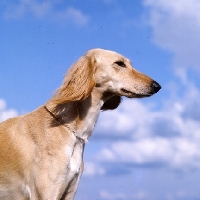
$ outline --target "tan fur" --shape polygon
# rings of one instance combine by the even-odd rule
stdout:
[[[85,143],[91,134],[93,130],[100,111],[117,108],[121,101],[121,96],[125,96],[131,98],[139,98],[149,96],[157,92],[160,88],[159,84],[154,81],[149,77],[139,72],[132,68],[130,61],[121,55],[114,52],[100,49],[94,49],[89,51],[74,64],[67,74],[61,86],[47,103],[32,112],[25,115],[10,119],[0,124],[0,200],[73,200],[83,169],[83,153]]]
[[[88,56],[84,56],[80,58],[68,72],[63,82],[62,86],[58,89],[56,94],[53,100],[56,104],[62,104],[66,103],[70,101],[74,101],[83,100],[88,97],[92,90],[95,84],[94,75],[94,59]]]

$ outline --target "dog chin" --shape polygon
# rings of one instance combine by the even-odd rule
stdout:
[[[154,94],[151,93],[145,94],[140,93],[140,94],[135,93],[122,88],[121,91],[121,95],[126,97],[129,98],[141,98],[148,97]]]
[[[149,97],[152,95],[146,94],[132,94],[134,95],[129,96],[131,95],[124,95],[125,97],[130,98],[142,98]]]

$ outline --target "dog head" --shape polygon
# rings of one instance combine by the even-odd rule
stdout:
[[[132,67],[130,60],[119,54],[115,52],[101,49],[91,49],[83,56],[71,67],[66,76],[61,87],[57,91],[54,100],[58,104],[62,104],[66,103],[70,101],[81,101],[86,99],[91,93],[94,87],[98,88],[105,96],[107,95],[108,97],[102,107],[102,110],[115,109],[119,104],[121,100],[121,95],[129,98],[137,98],[148,97],[158,92],[162,88],[159,84],[148,76],[141,73]]]

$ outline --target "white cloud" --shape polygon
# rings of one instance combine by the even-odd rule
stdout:
[[[119,161],[127,163],[132,163],[140,165],[162,163],[169,167],[173,169],[180,169],[184,170],[189,168],[200,167],[200,160],[199,162],[200,154],[200,149],[196,141],[190,141],[184,138],[172,138],[168,139],[159,137],[155,137],[153,138],[145,138],[140,140],[134,141],[122,141],[113,143],[107,151],[103,150],[99,155],[100,159],[105,162],[106,161],[119,162]],[[112,160],[105,160],[109,157],[106,157],[108,153],[113,154]]]
[[[101,190],[99,196],[100,194],[101,199],[110,200],[125,200],[129,199],[140,200],[151,200],[155,199],[153,195],[143,190],[139,190],[138,192],[131,195],[120,192],[114,192],[114,193],[106,191],[107,190]]]
[[[97,124],[97,133],[95,133],[99,136],[117,138],[122,137],[140,137],[147,134],[146,129],[145,127],[148,126],[149,121],[149,117],[148,115],[149,111],[152,106],[153,105],[145,106],[138,101],[139,100],[133,99],[135,100],[123,100],[123,103],[116,110],[112,111],[108,111],[101,113],[100,117]],[[136,134],[130,134],[130,131],[134,131]],[[108,133],[107,132],[108,130],[112,130]],[[137,135],[138,131],[140,135]]]
[[[8,109],[6,108],[6,104],[5,100],[1,99],[0,100],[0,122],[5,121],[6,119],[14,117],[18,115],[17,111],[13,109]]]
[[[103,131],[108,130],[113,130],[103,134],[103,137],[109,137],[110,134],[116,134],[115,138],[119,140],[112,140],[109,147],[104,147],[97,156],[100,162],[123,162],[144,165],[150,163],[163,163],[167,166],[174,169],[184,169],[200,167],[200,145],[199,147],[200,139],[200,126],[199,122],[200,114],[200,107],[195,107],[197,99],[200,99],[200,91],[193,85],[189,85],[182,97],[174,97],[166,102],[161,111],[155,111],[151,109],[151,106],[145,105],[138,101],[128,100],[124,100],[122,107],[112,115],[109,113],[102,118],[100,123],[98,129]],[[128,136],[120,140],[122,134]],[[127,122],[132,125],[124,128]],[[107,123],[105,128],[104,122]],[[121,121],[119,120],[125,120],[125,122]],[[121,114],[124,117],[120,117]],[[98,134],[102,134],[99,131]]]
[[[41,2],[34,0],[19,0],[18,4],[8,4],[6,9],[4,13],[4,18],[9,19],[18,19],[23,17],[28,14],[30,14],[39,19],[44,19],[52,21],[60,22],[61,23],[74,24],[80,27],[83,26],[87,25],[89,21],[89,17],[81,12],[81,11],[72,7],[68,7],[61,10],[56,9],[56,5],[60,3],[61,5],[62,1],[56,2],[58,1],[47,1]]]
[[[102,175],[105,174],[105,170],[101,167],[94,163],[90,162],[85,162],[84,165],[84,170],[83,175],[86,176]]]
[[[174,65],[175,71],[182,79],[186,84],[187,80],[187,69],[193,69],[200,72],[200,66],[199,68],[200,58],[200,53],[199,49],[200,43],[199,35],[200,29],[200,1],[196,0],[190,0],[192,1],[184,0],[178,0],[174,1],[162,0],[161,1],[155,0],[145,0],[144,3],[149,12],[148,18],[149,24],[153,31],[153,40],[157,45],[174,53]]]

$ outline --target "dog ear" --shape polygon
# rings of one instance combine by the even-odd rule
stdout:
[[[90,94],[95,85],[94,74],[94,67],[95,59],[90,56],[83,56],[72,66],[66,75],[64,79],[63,83],[59,89],[57,90],[55,95],[52,100],[58,105],[60,104],[64,104],[71,101],[81,101],[87,98]]]
[[[112,97],[106,101],[105,102],[101,108],[101,110],[105,111],[108,110],[113,110],[117,108],[121,102],[122,99],[121,96],[114,96]]]

